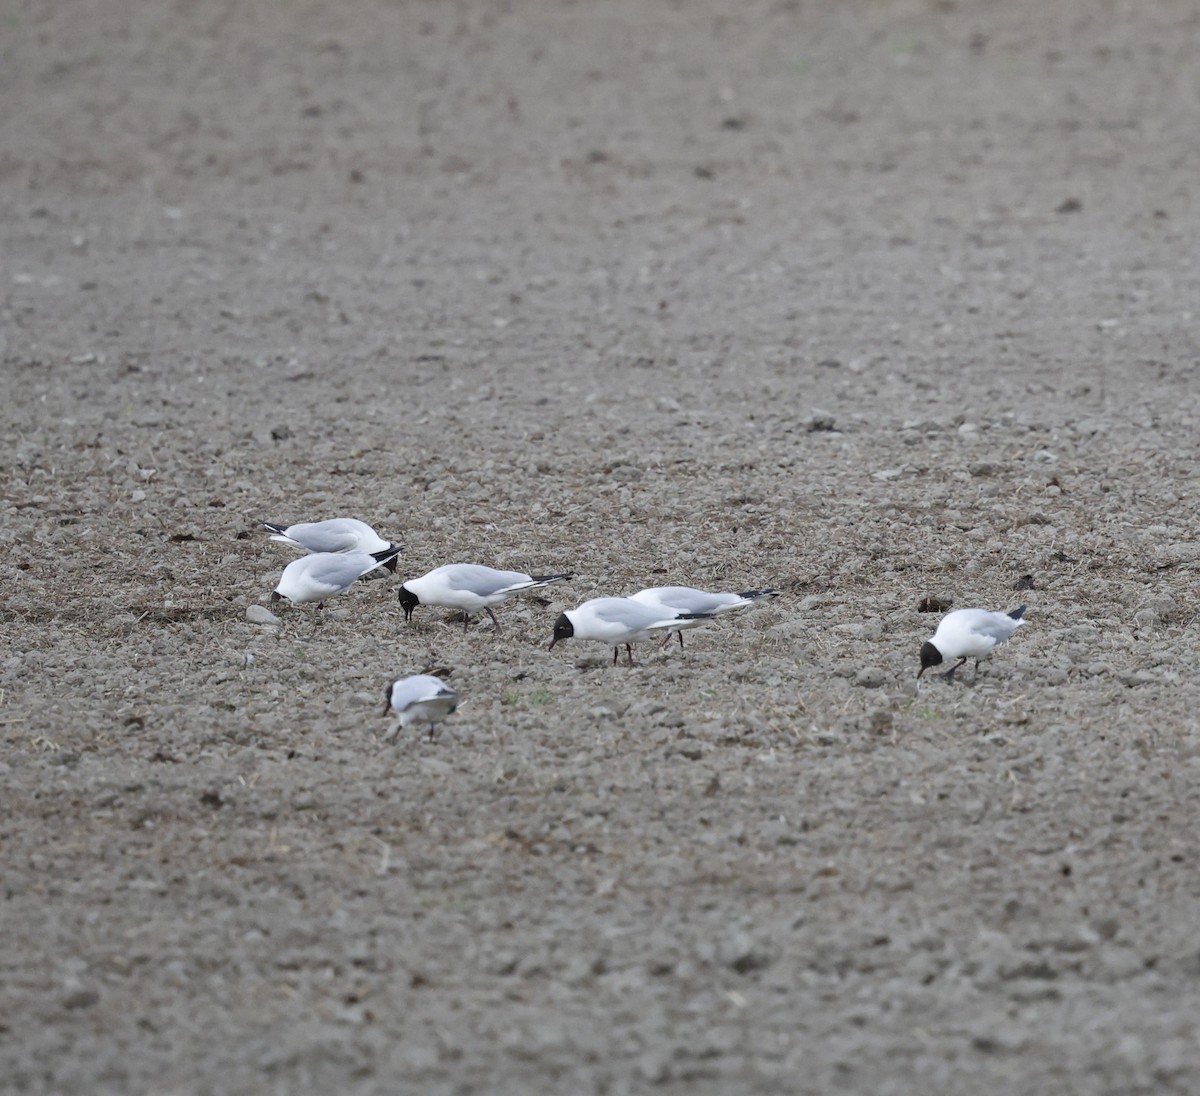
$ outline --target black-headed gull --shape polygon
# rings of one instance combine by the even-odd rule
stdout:
[[[1022,618],[1028,606],[1022,605],[1008,613],[990,611],[976,608],[966,608],[953,611],[942,618],[932,638],[923,644],[920,651],[921,667],[917,675],[918,680],[927,668],[941,664],[946,657],[959,660],[944,676],[951,681],[956,670],[969,659],[974,659],[976,675],[980,660],[990,658],[995,648],[1006,641],[1023,622]]]
[[[362,552],[340,553],[313,553],[294,560],[285,568],[271,598],[272,602],[284,599],[296,604],[318,601],[320,608],[325,600],[349,589],[360,576],[378,567],[384,566],[397,555],[398,547],[373,554]]]
[[[633,666],[632,644],[649,637],[679,627],[682,622],[711,619],[712,613],[681,613],[675,610],[656,608],[626,597],[602,597],[586,601],[573,610],[563,612],[556,621],[549,650],[559,642],[570,638],[600,642],[613,647],[613,665],[617,663],[621,644],[626,647],[629,666]]]
[[[400,718],[395,727],[382,737],[386,742],[414,722],[425,722],[429,724],[429,738],[434,737],[434,725],[456,710],[459,696],[455,690],[438,677],[426,673],[397,680],[386,688],[383,716],[394,711]]]
[[[570,573],[533,576],[520,572],[499,570],[472,564],[451,564],[438,567],[417,578],[406,580],[399,589],[399,600],[407,623],[418,605],[436,606],[463,610],[465,632],[470,613],[485,609],[499,632],[500,626],[491,607],[502,603],[515,593],[570,579],[574,576]]]
[[[363,552],[374,554],[395,549],[401,552],[402,546],[390,543],[379,536],[371,526],[361,520],[350,518],[337,518],[317,522],[301,523],[288,526],[271,522],[263,522],[264,527],[272,531],[271,539],[310,553],[340,553]],[[393,573],[397,570],[397,560],[395,554],[383,565]]]
[[[683,645],[682,629],[700,627],[707,615],[718,616],[749,607],[761,601],[777,596],[777,592],[770,588],[751,590],[740,593],[724,592],[709,592],[695,588],[682,586],[649,587],[631,595],[631,599],[652,607],[672,611],[706,615],[698,619],[681,623],[667,632],[662,644],[669,642],[672,632],[678,635],[681,649]]]

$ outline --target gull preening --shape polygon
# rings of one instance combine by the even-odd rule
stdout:
[[[687,622],[712,619],[713,613],[682,613],[676,610],[657,608],[627,597],[602,597],[586,601],[573,610],[563,612],[556,621],[549,650],[560,641],[572,638],[603,643],[613,647],[613,665],[617,663],[621,644],[626,648],[629,666],[633,667],[632,644],[639,641],[679,627]]]
[[[420,674],[397,680],[386,688],[383,715],[393,712],[399,716],[397,724],[382,737],[385,742],[397,736],[400,730],[416,722],[426,722],[429,726],[429,738],[434,738],[434,725],[456,710],[459,696],[454,689],[438,677],[428,674]]]
[[[263,522],[264,527],[272,531],[271,539],[310,553],[347,553],[362,552],[373,554],[389,551],[394,548],[398,554],[403,547],[384,540],[368,523],[352,518],[337,518],[317,522],[301,523],[288,526],[271,522]],[[394,574],[397,567],[396,554],[384,566]]]
[[[571,572],[534,576],[519,572],[500,570],[474,564],[451,564],[438,567],[417,578],[407,580],[400,586],[399,599],[406,621],[410,621],[418,604],[463,610],[465,632],[470,612],[486,611],[499,632],[500,625],[492,609],[516,593],[567,580],[573,577]]]
[[[1027,606],[1022,605],[1008,613],[969,608],[952,611],[942,618],[932,638],[923,644],[920,651],[921,667],[917,675],[918,680],[926,669],[942,663],[944,659],[953,658],[958,660],[944,676],[947,681],[952,680],[956,670],[969,659],[974,659],[977,676],[979,661],[990,658],[995,648],[1009,639],[1022,622]]]
[[[684,646],[682,633],[683,629],[699,627],[706,619],[743,609],[777,596],[777,592],[770,588],[751,590],[740,593],[722,592],[710,592],[686,586],[649,587],[631,595],[631,599],[654,608],[697,615],[695,619],[680,622],[666,633],[663,642],[664,647],[669,641],[672,633],[678,635],[680,647]]]
[[[322,607],[325,600],[349,589],[359,577],[393,560],[399,549],[394,547],[374,554],[362,552],[336,553],[313,553],[294,560],[285,568],[271,597],[272,603],[284,599],[296,604],[318,601],[318,608]]]

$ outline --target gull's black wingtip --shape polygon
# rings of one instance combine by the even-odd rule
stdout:
[[[1014,620],[1021,620],[1027,608],[1027,605],[1023,604],[1017,608],[1009,612],[1007,615]]]
[[[275,533],[284,534],[288,526],[278,523],[263,521],[260,523],[267,529]]]

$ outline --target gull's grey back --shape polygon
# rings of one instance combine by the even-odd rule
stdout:
[[[358,544],[360,530],[346,520],[332,519],[326,522],[314,523],[302,523],[289,529],[289,536],[314,552],[343,552],[349,547]]]
[[[315,580],[333,585],[350,585],[360,576],[378,565],[373,556],[364,552],[350,553],[321,553],[306,557],[314,562],[309,565],[309,576]]]
[[[453,700],[457,699],[457,693],[442,681],[431,675],[416,675],[393,684],[391,693],[392,707],[401,712],[413,703],[438,699]]]
[[[712,614],[724,607],[738,603],[742,600],[739,595],[726,593],[713,593],[690,587],[672,586],[651,589],[641,593],[652,593],[660,603],[681,612],[703,614]]]
[[[980,609],[967,609],[959,611],[970,616],[960,618],[964,627],[970,630],[992,638],[998,643],[1003,642],[1012,636],[1015,631],[1023,622],[1020,616]],[[1019,612],[1025,611],[1023,605]]]
[[[445,574],[448,585],[453,589],[469,591],[480,596],[487,596],[512,586],[528,581],[528,576],[520,572],[508,571],[497,571],[480,565],[464,564],[450,565]]]
[[[633,600],[629,598],[615,597],[611,598],[596,599],[602,603],[593,605],[592,610],[598,619],[632,629],[641,629],[671,619],[674,614],[672,610],[654,607]]]

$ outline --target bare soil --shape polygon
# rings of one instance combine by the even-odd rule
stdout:
[[[0,6],[0,570],[0,1088],[21,1093],[1084,1093],[1200,1092],[1200,679],[1196,612],[1200,219],[1200,17],[1190,0],[595,3],[13,0]],[[588,597],[668,583],[782,590],[773,603],[614,668],[606,648],[548,643],[555,615]],[[247,621],[291,556],[257,524],[357,515],[408,546],[399,568],[329,603],[283,609],[279,628]],[[504,631],[425,608],[405,627],[396,582],[451,560],[576,574],[574,581],[498,609]],[[926,597],[1005,610],[1027,601],[1027,623],[972,682],[915,681]],[[448,667],[464,701],[438,735],[382,743],[384,685],[431,666]]]

